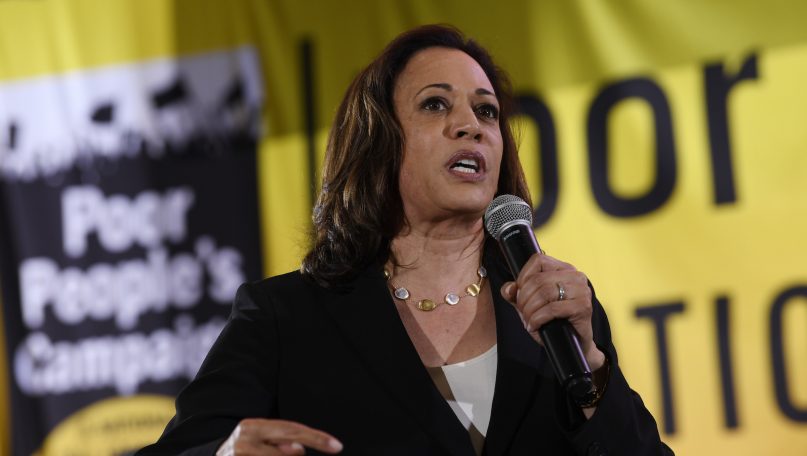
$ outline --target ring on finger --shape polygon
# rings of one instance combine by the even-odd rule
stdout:
[[[558,299],[556,300],[560,301],[564,300],[566,297],[566,291],[561,282],[557,282],[556,284],[558,289]]]

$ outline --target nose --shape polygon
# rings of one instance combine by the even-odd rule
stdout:
[[[468,138],[478,142],[482,140],[482,131],[480,127],[479,121],[473,109],[469,106],[462,109],[455,109],[451,117],[451,121],[449,125],[449,131],[450,137],[455,139]]]

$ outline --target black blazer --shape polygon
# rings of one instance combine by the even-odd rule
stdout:
[[[475,455],[469,435],[432,382],[404,328],[388,290],[380,264],[366,269],[341,292],[322,288],[294,272],[240,287],[229,320],[193,381],[177,396],[176,414],[157,443],[141,450],[138,455],[213,454],[243,417],[272,417],[296,421],[327,432],[342,440],[345,455]],[[498,364],[492,410],[484,451],[485,455],[657,455],[673,453],[660,441],[655,421],[621,374],[604,309],[594,297],[593,325],[595,341],[611,359],[607,391],[590,421],[563,396],[544,351],[526,332],[515,309],[499,295],[501,284],[511,279],[498,251],[488,248],[484,257],[496,310]]]

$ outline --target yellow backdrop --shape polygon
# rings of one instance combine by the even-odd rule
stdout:
[[[261,53],[266,95],[264,134],[258,168],[266,274],[296,269],[306,246],[312,178],[324,150],[324,140],[335,107],[353,75],[399,32],[421,23],[450,22],[485,44],[512,77],[517,93],[544,105],[553,125],[520,117],[521,153],[537,203],[543,202],[540,156],[554,151],[538,148],[539,140],[554,137],[558,164],[558,205],[536,233],[545,250],[586,270],[609,314],[624,371],[657,419],[663,437],[678,454],[801,455],[807,452],[807,275],[805,268],[807,220],[807,129],[802,125],[807,117],[807,26],[807,4],[793,1],[678,2],[557,0],[544,2],[392,1],[315,2],[295,0],[215,1],[4,0],[0,2],[0,84],[68,71],[251,44]],[[653,192],[654,196],[625,215],[606,199],[634,202]],[[313,146],[317,162],[309,166],[308,147]],[[589,170],[601,158],[608,168]],[[657,165],[669,179],[660,184]]]

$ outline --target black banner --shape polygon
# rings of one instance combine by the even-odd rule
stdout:
[[[0,99],[13,101],[0,114],[0,192],[0,264],[11,403],[13,454],[29,455],[51,442],[62,455],[100,438],[106,454],[126,454],[158,435],[171,412],[154,408],[150,400],[154,394],[173,397],[194,374],[223,325],[238,284],[261,277],[256,170],[256,149],[260,107],[260,80],[251,50],[242,49],[171,61],[157,61],[0,88]],[[45,121],[56,110],[67,125],[42,125],[35,114],[45,111]],[[103,409],[98,404],[122,399],[129,405]],[[138,409],[138,397],[150,405]]]

